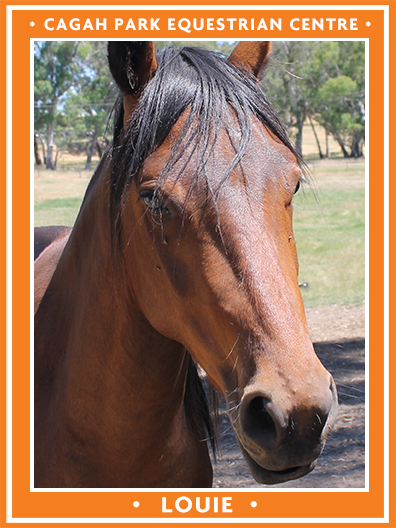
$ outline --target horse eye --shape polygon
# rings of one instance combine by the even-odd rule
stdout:
[[[295,189],[294,194],[295,194],[299,191],[301,183],[301,180],[299,180]]]
[[[161,197],[153,192],[148,192],[143,194],[139,198],[139,200],[142,200],[151,214],[157,216],[171,213],[164,203]]]

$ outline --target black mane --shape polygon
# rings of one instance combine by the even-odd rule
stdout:
[[[191,153],[198,152],[200,161],[196,171],[196,176],[205,175],[205,165],[215,145],[217,135],[222,128],[231,130],[229,119],[229,107],[233,109],[239,125],[240,138],[233,161],[228,168],[227,173],[219,176],[219,186],[226,179],[232,170],[241,160],[251,136],[251,114],[257,117],[296,157],[301,162],[299,155],[290,142],[285,129],[276,112],[258,85],[257,80],[241,70],[228,61],[219,53],[197,48],[183,48],[179,49],[167,48],[157,56],[158,70],[142,92],[131,122],[125,132],[123,128],[124,111],[121,96],[116,104],[112,163],[110,209],[113,240],[121,244],[122,202],[128,192],[131,182],[138,173],[144,161],[166,138],[182,113],[188,108],[190,109],[186,123],[161,174],[158,185],[160,185],[181,155],[180,143],[192,146]]]

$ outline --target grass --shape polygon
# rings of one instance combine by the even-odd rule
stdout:
[[[90,172],[61,171],[51,172],[41,171],[35,173],[35,183],[34,187],[35,199],[35,226],[56,225],[73,225],[76,217],[80,208],[82,199],[91,176]]]
[[[35,205],[35,226],[42,225],[73,225],[78,211],[81,205],[81,197],[76,197],[72,198],[67,198],[49,199]]]
[[[309,283],[309,289],[302,289],[305,306],[336,304],[355,304],[364,302],[364,234],[365,230],[364,219],[364,190],[327,190],[323,192],[319,204],[315,200],[312,192],[306,193],[305,197],[295,199],[295,215],[294,228],[299,257],[300,268],[299,281]],[[303,206],[299,205],[304,201]]]
[[[364,302],[365,284],[364,272],[365,256],[365,196],[364,161],[346,161],[342,159],[316,160],[309,162],[314,186],[304,185],[294,199],[294,230],[298,251],[300,267],[299,281],[308,283],[309,288],[301,288],[306,307],[333,304],[359,304]],[[73,171],[69,169],[53,173],[41,172],[36,174],[35,185],[35,225],[72,225],[79,210],[82,199],[91,174],[83,171]]]

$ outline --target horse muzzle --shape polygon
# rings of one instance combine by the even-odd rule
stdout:
[[[239,445],[254,478],[259,482],[265,484],[275,484],[299,478],[311,472],[316,467],[316,462],[324,447],[326,439],[334,424],[337,414],[337,392],[332,376],[326,390],[320,392],[320,397],[315,398],[313,394],[306,396],[301,403],[286,393],[269,397],[255,387],[247,387],[240,402],[238,416],[230,416]]]

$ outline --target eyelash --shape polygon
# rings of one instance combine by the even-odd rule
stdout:
[[[146,192],[140,196],[138,200],[143,201],[150,213],[155,216],[158,216],[166,214],[170,214],[170,210],[168,208],[164,203],[161,197],[154,192]]]

